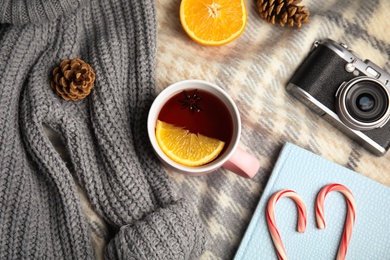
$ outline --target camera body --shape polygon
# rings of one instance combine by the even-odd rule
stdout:
[[[313,48],[307,57],[297,70],[286,87],[287,91],[327,120],[333,125],[373,153],[380,156],[386,153],[390,146],[390,125],[389,121],[390,115],[390,75],[369,60],[362,60],[352,51],[348,49],[346,45],[337,43],[328,38],[320,42],[316,41]]]

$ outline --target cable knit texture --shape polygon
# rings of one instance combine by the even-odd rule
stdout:
[[[2,0],[0,6],[0,136],[0,259],[92,259],[94,255],[89,232],[71,171],[86,192],[95,209],[113,229],[115,233],[106,250],[107,259],[196,259],[204,252],[205,236],[201,223],[183,199],[175,201],[167,175],[161,168],[152,151],[147,137],[146,124],[147,113],[154,97],[155,81],[154,77],[156,44],[156,14],[153,0],[93,0],[89,1],[65,0],[22,0],[18,1]],[[89,63],[96,73],[95,87],[87,98],[79,101],[65,101],[56,95],[50,87],[51,70],[63,60],[78,57]],[[44,124],[60,135],[70,155],[71,163],[66,165],[54,148],[43,130]]]

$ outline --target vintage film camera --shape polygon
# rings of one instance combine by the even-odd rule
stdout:
[[[369,60],[362,60],[344,44],[336,43],[328,38],[320,42],[316,41],[310,53],[294,74],[286,88],[294,96],[327,120],[333,125],[373,153],[380,156],[386,153],[390,146],[390,96],[390,75]]]

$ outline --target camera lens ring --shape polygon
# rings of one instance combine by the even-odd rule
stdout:
[[[378,80],[374,78],[364,76],[354,78],[348,82],[342,84],[337,92],[336,110],[339,117],[344,124],[349,127],[356,130],[371,130],[383,126],[390,119],[390,94],[386,87]]]

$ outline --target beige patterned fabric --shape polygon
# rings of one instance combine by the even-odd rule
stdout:
[[[261,163],[261,167],[257,175],[251,180],[244,179],[224,170],[200,177],[187,177],[179,174],[171,173],[176,185],[177,192],[191,201],[208,229],[210,234],[209,243],[202,259],[232,259],[258,202],[282,146],[287,141],[296,144],[338,164],[342,165],[390,187],[390,152],[382,157],[375,156],[350,139],[285,91],[285,87],[297,67],[307,55],[314,41],[326,38],[345,43],[363,59],[369,59],[386,71],[390,73],[390,21],[387,16],[390,9],[390,0],[360,1],[351,0],[303,1],[311,13],[309,22],[300,28],[282,27],[267,23],[260,18],[254,0],[246,1],[248,13],[247,27],[242,35],[232,43],[219,47],[204,47],[189,39],[181,27],[178,14],[180,1],[157,0],[158,27],[157,81],[158,91],[177,81],[188,79],[203,79],[218,84],[230,94],[237,104],[241,114],[243,131],[240,146],[258,157]]]
[[[385,185],[390,186],[390,152],[381,157],[375,156],[350,139],[304,105],[287,93],[285,87],[297,67],[307,55],[314,41],[326,38],[345,43],[364,59],[369,59],[386,71],[390,72],[390,21],[387,16],[390,9],[390,0],[343,0],[306,0],[302,2],[311,12],[309,22],[298,29],[269,24],[260,18],[254,0],[246,0],[248,15],[247,27],[242,35],[232,43],[219,47],[205,47],[194,42],[185,33],[180,24],[179,15],[180,0],[156,0],[158,25],[157,76],[157,93],[175,82],[187,79],[200,79],[209,81],[218,85],[229,93],[238,106],[242,119],[242,134],[240,146],[259,158],[262,166],[256,176],[249,181],[223,169],[208,175],[199,177],[189,177],[173,172],[169,172],[177,194],[190,201],[209,232],[207,248],[201,259],[232,259],[237,249],[283,145],[287,141],[309,150],[329,160],[351,169]],[[102,220],[84,203],[93,233],[93,237],[98,259],[110,234]]]

